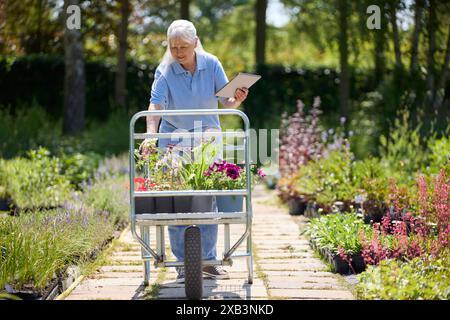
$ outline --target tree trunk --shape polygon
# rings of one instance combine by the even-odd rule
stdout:
[[[422,27],[423,0],[416,0],[415,3],[414,27],[412,39],[411,60],[410,66],[410,70],[411,74],[417,73],[419,65],[418,60],[419,40]]]
[[[266,13],[268,2],[267,0],[256,0],[256,27],[255,60],[256,66],[265,64],[265,55],[266,33]]]
[[[180,13],[181,19],[190,20],[190,10],[189,12],[190,4],[190,0],[181,0],[180,3]]]
[[[445,91],[449,69],[450,55],[450,26],[449,24],[447,42],[446,48],[445,59],[440,75],[438,84],[436,87],[436,97],[434,101],[434,108],[437,109],[442,107],[444,103]]]
[[[118,44],[117,66],[117,70],[115,78],[115,100],[116,104],[121,106],[125,106],[126,100],[126,87],[127,65],[126,54],[128,45],[127,41],[129,20],[130,10],[129,0],[121,0],[120,3],[121,21],[118,32],[118,38],[119,46]]]
[[[427,65],[427,94],[427,105],[432,108],[434,104],[435,94],[435,63],[434,56],[436,49],[436,33],[437,25],[436,17],[435,0],[429,0],[428,8],[428,12],[429,12],[427,25],[428,35],[428,42]]]
[[[347,23],[348,13],[348,5],[347,0],[338,0],[339,20],[339,42],[340,64],[340,69],[339,96],[341,115],[348,118],[349,112],[349,77],[348,54],[348,27]]]
[[[375,70],[375,79],[377,86],[381,82],[385,73],[386,61],[385,57],[386,31],[387,26],[386,21],[384,14],[382,14],[380,18],[381,19],[380,24],[381,29],[376,29],[372,31],[375,32],[375,50],[374,54]]]
[[[390,11],[390,22],[392,27],[393,39],[394,48],[395,54],[395,65],[398,70],[402,70],[403,68],[402,60],[401,55],[401,50],[400,41],[397,22],[396,11],[396,5],[397,4],[393,3],[389,5]]]
[[[77,29],[69,30],[66,25],[67,17],[67,7],[70,5],[79,5],[79,0],[65,0],[64,6],[65,26],[64,40],[65,60],[64,98],[64,113],[63,130],[65,134],[75,134],[81,132],[84,128],[85,98],[85,65],[83,57],[83,45],[81,37],[81,32]]]

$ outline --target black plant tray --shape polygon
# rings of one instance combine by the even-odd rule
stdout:
[[[138,214],[148,213],[152,214],[159,213],[172,213],[195,212],[209,212],[213,211],[213,196],[181,196],[177,197],[169,196],[165,197],[137,197],[135,200],[135,213]]]
[[[317,246],[317,245],[313,238],[309,242],[311,247],[315,250],[320,253],[320,255],[330,263],[333,269],[333,272],[338,273],[344,275],[353,274],[353,272],[346,261],[345,261],[337,254],[333,253],[330,249]],[[351,264],[355,273],[360,273],[365,271],[366,266],[363,258],[361,254],[355,254],[351,256],[352,260]]]

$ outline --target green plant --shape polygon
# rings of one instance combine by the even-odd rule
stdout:
[[[109,176],[102,176],[92,182],[83,184],[82,187],[83,192],[79,196],[81,202],[93,208],[96,213],[103,214],[107,214],[111,219],[114,225],[124,224],[127,221],[129,208],[129,192],[126,187],[128,182],[128,177],[124,175],[113,175]]]
[[[344,249],[347,254],[357,254],[361,252],[362,246],[359,237],[361,230],[365,230],[369,233],[370,226],[364,224],[363,220],[359,216],[354,213],[347,213],[343,214],[331,214],[322,216],[311,220],[306,232],[311,236],[319,247],[326,248],[337,254],[340,247]]]
[[[330,152],[327,158],[321,158],[317,160],[311,161],[305,166],[300,167],[295,185],[295,194],[304,195],[308,198],[313,198],[321,205],[327,207],[331,207],[335,201],[352,201],[355,194],[354,186],[351,180],[351,171],[352,155],[345,146],[341,149]]]
[[[62,165],[60,159],[55,157],[51,157],[49,151],[43,147],[36,150],[30,150],[28,153],[29,159],[25,158],[17,158],[10,160],[2,160],[2,165],[0,168],[0,185],[4,186],[6,194],[10,196],[17,207],[21,208],[54,207],[61,206],[72,190],[68,179],[61,173],[62,169]]]
[[[62,154],[60,157],[62,165],[62,172],[70,182],[73,186],[75,188],[79,189],[82,182],[87,180],[93,177],[97,169],[102,158],[101,156],[97,154],[92,152],[88,152],[83,154],[78,152],[71,154]]]
[[[409,123],[410,119],[410,113],[406,110],[402,110],[398,113],[402,116],[395,119],[394,126],[388,137],[384,135],[380,137],[380,154],[385,166],[388,175],[400,183],[410,185],[414,184],[415,175],[428,160],[428,154],[425,147],[428,138],[420,136],[420,125],[415,128],[411,128]]]
[[[369,266],[366,271],[357,276],[360,283],[356,286],[358,297],[362,299],[403,300],[450,300],[450,270],[449,259],[448,255],[435,260],[427,261],[416,258],[408,262],[403,262],[396,260],[383,260],[377,267]]]
[[[55,278],[57,273],[63,271],[65,266],[88,258],[90,253],[104,242],[111,235],[113,225],[106,215],[97,214],[93,210],[81,205],[77,205],[70,208],[37,212],[17,217],[5,217],[0,219],[0,241],[1,249],[0,272],[0,289],[7,284],[16,289],[23,289],[42,290]]]

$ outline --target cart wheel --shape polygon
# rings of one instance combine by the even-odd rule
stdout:
[[[199,227],[195,226],[190,226],[185,231],[184,253],[185,257],[184,259],[185,275],[185,291],[187,299],[198,300],[202,298],[203,292],[202,258],[202,254],[201,235]]]

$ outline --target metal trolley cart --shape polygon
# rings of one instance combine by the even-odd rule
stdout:
[[[252,226],[251,184],[250,165],[250,141],[249,119],[242,111],[230,109],[195,109],[191,110],[164,110],[144,111],[136,113],[130,121],[130,212],[131,230],[134,237],[142,246],[142,258],[144,262],[144,284],[148,285],[150,277],[150,260],[154,259],[154,267],[185,267],[185,292],[188,299],[201,299],[203,295],[203,284],[202,267],[208,265],[232,266],[234,258],[245,258],[247,263],[248,277],[248,283],[253,284],[253,262],[251,230]],[[224,190],[141,191],[136,191],[134,186],[135,164],[134,154],[135,140],[150,138],[192,137],[199,134],[203,137],[207,136],[208,132],[144,133],[135,133],[135,123],[139,118],[152,115],[159,116],[233,115],[238,116],[244,121],[244,131],[229,131],[213,132],[215,136],[220,135],[224,137],[241,138],[244,143],[240,146],[230,146],[235,150],[244,150],[246,176],[246,189]],[[245,196],[244,210],[240,212],[194,212],[172,213],[146,213],[136,214],[135,206],[137,198],[144,197],[217,196],[226,196],[224,195]],[[204,224],[224,224],[224,251],[222,260],[202,260],[200,230],[196,225]],[[189,226],[185,232],[185,262],[168,261],[165,252],[165,226],[184,225]],[[245,230],[241,237],[231,247],[230,238],[230,224],[245,224]],[[156,226],[156,251],[150,247],[150,226]],[[240,253],[235,250],[242,244],[246,239],[246,251]],[[140,235],[136,230],[137,225],[140,229]]]

